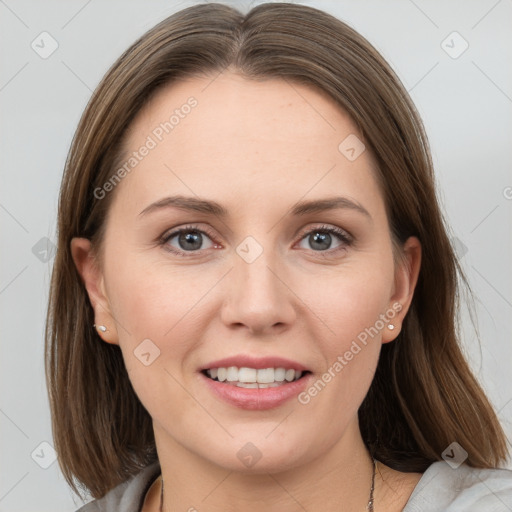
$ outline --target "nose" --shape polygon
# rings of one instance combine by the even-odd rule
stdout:
[[[227,277],[226,288],[226,297],[223,304],[221,316],[224,324],[230,328],[245,328],[252,334],[258,335],[273,334],[280,332],[293,324],[297,314],[295,304],[295,296],[287,282],[286,273],[270,252],[266,250],[254,261],[249,263],[235,253],[234,258],[234,267]]]

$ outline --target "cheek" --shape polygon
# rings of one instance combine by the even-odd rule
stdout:
[[[159,265],[150,266],[135,257],[124,261],[118,260],[110,275],[109,285],[111,292],[111,308],[118,327],[119,342],[127,372],[135,392],[141,402],[154,418],[162,411],[173,411],[194,406],[186,401],[190,399],[179,383],[183,380],[183,369],[189,360],[189,355],[200,337],[200,325],[190,319],[194,317],[192,309],[197,300],[199,291],[187,287],[186,281],[179,272],[171,274]],[[181,421],[178,417],[173,419],[177,424]]]
[[[327,278],[317,280],[318,288],[309,296],[309,301],[318,317],[324,320],[329,329],[321,329],[327,334],[316,338],[325,358],[323,371],[302,397],[302,403],[312,408],[318,416],[327,412],[331,421],[334,416],[342,429],[346,419],[354,415],[362,402],[372,381],[380,353],[381,343],[381,334],[386,325],[380,317],[388,310],[393,285],[394,269],[392,255],[388,258],[374,258],[370,256],[366,259],[362,257],[338,269]],[[324,406],[327,404],[336,404],[335,408]]]
[[[328,334],[323,338],[332,340],[333,348],[339,349],[343,348],[359,335],[377,324],[377,328],[381,331],[383,327],[382,322],[379,318],[388,309],[393,285],[393,264],[391,258],[390,261],[374,261],[367,264],[351,264],[343,266],[322,276],[318,275],[314,278],[308,276],[304,281],[302,286],[304,301],[317,316],[324,326],[323,331]]]
[[[193,271],[192,267],[184,268],[172,268],[162,263],[155,263],[142,256],[116,260],[115,268],[112,268],[108,278],[110,303],[114,315],[119,323],[126,327],[126,331],[138,336],[153,337],[160,340],[170,337],[174,329],[181,329],[187,325],[187,316],[207,289],[209,279],[199,279],[197,273]]]

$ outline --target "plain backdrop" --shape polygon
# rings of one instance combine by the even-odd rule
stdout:
[[[83,503],[69,491],[55,460],[43,364],[43,336],[59,186],[65,158],[78,121],[93,89],[111,64],[136,38],[171,13],[197,2],[164,0],[78,0],[56,1],[0,0],[0,150],[1,166],[0,211],[1,235],[0,306],[1,310],[0,405],[1,456],[0,475],[0,512],[74,511]],[[412,1],[311,0],[303,3],[326,10],[348,23],[370,40],[395,69],[422,115],[432,148],[440,195],[461,261],[475,293],[481,346],[477,341],[466,313],[462,318],[466,336],[464,346],[475,372],[497,410],[510,442],[512,431],[512,321],[512,217],[512,116],[512,2],[508,0]],[[247,10],[251,2],[224,2]]]

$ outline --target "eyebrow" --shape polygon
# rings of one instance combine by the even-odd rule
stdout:
[[[192,197],[177,195],[164,198],[149,205],[140,212],[139,216],[144,216],[152,212],[157,211],[171,207],[187,211],[209,214],[221,217],[228,217],[228,211],[221,205],[215,201]],[[360,213],[371,219],[370,213],[359,203],[351,199],[344,197],[335,196],[321,199],[306,201],[301,201],[293,205],[290,212],[294,216],[299,216],[331,210],[340,209],[349,209]]]

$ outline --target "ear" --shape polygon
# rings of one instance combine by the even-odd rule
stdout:
[[[405,317],[412,301],[420,270],[421,264],[421,244],[417,237],[409,237],[400,250],[402,254],[399,255],[395,270],[394,288],[393,293],[390,299],[389,312],[393,311],[395,316],[390,315],[382,336],[382,343],[386,343],[394,340],[398,335],[400,331]]]
[[[95,314],[95,323],[96,329],[99,335],[105,342],[119,345],[118,335],[115,322],[111,312],[111,308],[105,288],[105,284],[103,274],[94,256],[90,240],[85,238],[72,238],[70,247],[73,260],[85,286],[92,306]]]

